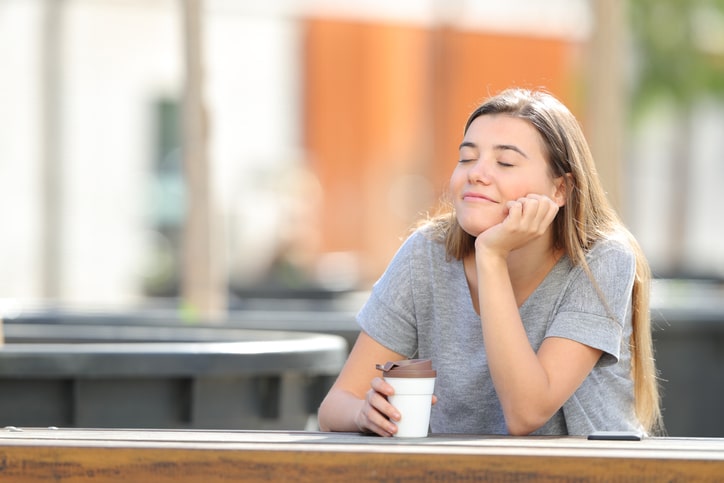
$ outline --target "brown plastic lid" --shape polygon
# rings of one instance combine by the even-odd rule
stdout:
[[[397,378],[425,378],[436,377],[436,372],[432,367],[432,363],[431,359],[411,359],[393,362],[388,362],[384,365],[377,364],[375,369],[382,371],[384,377]]]

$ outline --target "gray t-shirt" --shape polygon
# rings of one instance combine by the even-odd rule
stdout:
[[[382,276],[373,287],[370,297],[357,316],[358,323],[367,334],[386,347],[407,357],[431,358],[438,375],[435,390],[438,400],[432,411],[430,426],[433,433],[507,434],[502,410],[490,376],[483,340],[480,316],[474,311],[461,260],[446,260],[444,244],[431,240],[423,227],[411,235],[401,247]],[[544,339],[553,336],[571,339],[604,351],[602,357],[576,392],[551,419],[533,434],[548,435],[585,435],[597,430],[641,430],[634,413],[633,384],[630,372],[631,295],[635,269],[635,257],[627,243],[611,239],[598,242],[588,253],[587,260],[607,304],[602,303],[597,290],[581,267],[574,267],[567,256],[562,257],[539,286],[520,307],[521,318],[532,347],[537,351]]]

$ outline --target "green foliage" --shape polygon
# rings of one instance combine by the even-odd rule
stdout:
[[[724,96],[724,0],[630,0],[630,16],[635,70],[633,92],[634,112],[641,112],[652,102],[663,97],[675,102],[681,107],[687,108],[694,100],[704,96]]]

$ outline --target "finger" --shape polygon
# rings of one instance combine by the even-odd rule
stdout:
[[[523,204],[522,200],[513,200],[506,202],[506,206],[508,210],[507,218],[513,221],[519,221],[523,214]]]
[[[543,199],[535,199],[530,202],[531,206],[532,228],[537,231],[543,228],[547,227],[546,221],[550,208],[549,204]]]
[[[540,222],[540,203],[537,199],[526,197],[518,200],[521,206],[521,214],[519,226],[519,229],[524,232],[537,231],[538,225]]]
[[[397,427],[394,421],[399,421],[400,417],[399,411],[388,402],[387,398],[371,389],[366,396],[367,402],[366,406],[363,411],[365,415],[369,429],[379,434],[386,435],[392,435],[397,431]]]
[[[522,198],[520,201],[522,208],[523,215],[530,219],[534,219],[537,215],[540,204],[539,200],[535,198]]]
[[[381,377],[375,377],[371,382],[371,387],[378,393],[382,394],[386,396],[390,396],[394,394],[394,388]]]
[[[535,194],[530,194],[520,200],[524,202],[527,201],[534,201],[538,204],[535,206],[544,208],[548,211],[549,207],[558,206],[552,199],[547,196],[543,195]],[[533,204],[530,205],[533,206]]]
[[[388,437],[392,436],[397,432],[397,428],[396,424],[379,416],[379,414],[368,415],[366,420],[365,427],[368,432],[371,432],[384,437]]]
[[[524,219],[530,223],[529,228],[536,231],[545,230],[552,221],[558,210],[558,206],[549,198],[545,196],[532,194],[522,200]]]
[[[394,421],[399,421],[401,416],[398,410],[389,402],[388,397],[394,395],[394,387],[388,383],[381,377],[375,377],[371,383],[372,389],[368,392],[369,396],[368,400],[372,406],[376,409],[385,417]]]
[[[549,206],[549,208],[546,214],[546,223],[548,224],[552,223],[557,214],[560,210],[560,206],[557,204],[552,200],[548,200]]]
[[[393,436],[397,429],[395,424],[385,419],[368,407],[367,411],[359,414],[357,425],[361,432],[370,432],[385,437]]]
[[[558,212],[560,208],[554,201],[546,197],[542,197],[540,201],[539,214],[539,222],[542,227],[547,227],[553,220]]]

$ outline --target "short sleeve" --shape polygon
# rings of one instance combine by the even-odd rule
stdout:
[[[415,256],[417,241],[422,235],[417,231],[404,242],[393,258],[383,274],[374,285],[368,299],[357,315],[357,321],[361,328],[365,332],[375,340],[388,348],[407,357],[412,357],[417,350],[417,332],[411,270],[412,260]]]
[[[635,271],[635,256],[628,246],[618,241],[609,240],[598,243],[586,257],[595,283],[581,266],[574,268],[577,272],[567,287],[556,315],[545,337],[559,337],[571,339],[603,351],[602,364],[607,365],[617,362],[620,356],[621,345],[625,324],[630,322],[631,297]]]

